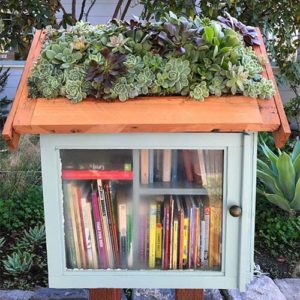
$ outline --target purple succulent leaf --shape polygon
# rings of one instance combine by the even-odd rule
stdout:
[[[165,24],[164,22],[164,27],[165,29],[171,36],[175,36],[177,31],[177,27],[174,24],[167,22]]]
[[[199,46],[203,44],[203,39],[199,37],[196,37],[194,40],[196,45]]]
[[[184,54],[185,52],[185,47],[184,49],[181,45],[181,47],[178,47],[177,50],[180,54]]]

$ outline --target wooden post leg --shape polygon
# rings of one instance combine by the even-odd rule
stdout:
[[[204,290],[202,289],[176,289],[176,300],[204,300]]]
[[[89,300],[120,300],[121,298],[121,289],[109,289],[102,288],[98,289],[90,289],[89,292]]]

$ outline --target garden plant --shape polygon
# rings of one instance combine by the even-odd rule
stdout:
[[[259,45],[255,29],[245,25],[230,16],[220,17],[218,21],[198,17],[192,18],[179,17],[170,12],[156,22],[149,22],[135,18],[128,21],[113,20],[106,25],[93,26],[86,23],[80,22],[70,29],[64,30],[47,29],[47,37],[40,58],[36,63],[28,82],[30,97],[55,98],[59,96],[67,97],[73,102],[78,102],[89,96],[107,99],[118,99],[122,101],[142,95],[178,95],[189,96],[197,100],[202,100],[210,95],[220,96],[226,94],[240,94],[255,98],[268,99],[272,97],[274,93],[273,82],[261,76],[264,59],[255,55],[251,45]]]

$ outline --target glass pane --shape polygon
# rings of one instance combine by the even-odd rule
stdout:
[[[221,270],[222,220],[223,163],[224,150],[174,150],[164,149],[160,150],[142,149],[140,153],[140,190],[139,239],[138,248],[140,268],[159,269],[186,269]]]
[[[120,268],[131,268],[132,264],[132,202],[132,150],[61,150],[62,176],[63,187],[66,263],[67,269],[95,269]]]

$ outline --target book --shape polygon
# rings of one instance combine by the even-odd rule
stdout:
[[[67,187],[68,191],[68,197],[70,197],[70,209],[71,213],[72,231],[74,240],[75,250],[76,262],[77,262],[76,266],[77,268],[81,268],[83,267],[81,250],[80,249],[79,231],[81,231],[81,227],[78,226],[78,217],[76,217],[77,213],[76,212],[76,208],[75,204],[77,201],[77,193],[75,184],[70,182]]]
[[[148,210],[147,203],[143,198],[140,203],[139,216],[139,260],[140,268],[146,268],[146,259],[145,255],[146,251],[146,245],[145,241],[147,238],[147,224],[148,220],[147,216]]]
[[[154,151],[155,150],[151,149],[149,151],[149,183],[154,183]]]
[[[127,202],[124,191],[123,190],[117,192],[118,219],[119,241],[120,253],[120,264],[121,268],[127,268]]]
[[[178,255],[178,227],[179,229],[178,223],[179,225],[178,215],[174,215],[173,235],[173,250],[172,265],[172,269],[177,269]]]
[[[133,173],[132,171],[110,170],[103,171],[97,170],[70,170],[66,169],[68,170],[62,170],[62,179],[65,180],[95,180],[99,179],[108,180],[132,180],[133,178]]]
[[[191,152],[188,150],[182,150],[183,159],[185,172],[186,178],[187,181],[192,182],[193,180],[193,170],[192,165]]]
[[[172,182],[176,182],[177,180],[178,164],[178,150],[172,150],[172,154],[171,171],[171,180]]]
[[[100,268],[105,269],[108,267],[107,256],[106,248],[103,231],[103,226],[101,221],[99,204],[98,200],[98,196],[96,191],[92,191],[92,209],[96,239],[97,248],[98,252],[99,266]]]
[[[65,242],[66,256],[66,267],[72,269],[77,267],[77,262],[75,249],[74,236],[72,222],[71,207],[70,200],[71,196],[69,193],[69,187],[70,183],[66,181],[63,181],[63,197],[64,221]]]
[[[206,187],[208,183],[207,180],[207,174],[206,170],[204,154],[204,150],[197,150],[198,157],[197,158],[197,163],[199,171],[199,175],[201,180],[201,184],[205,187]]]
[[[161,266],[162,262],[162,232],[163,228],[162,223],[162,208],[163,196],[157,196],[156,199],[156,229],[155,248],[155,265],[157,266]]]
[[[90,162],[88,163],[82,163],[78,164],[78,166],[69,167],[65,167],[65,169],[82,170],[96,170],[103,171],[107,170],[111,171],[114,170],[127,171],[131,171],[132,169],[131,163],[105,163],[101,162],[101,163],[94,162]]]
[[[204,252],[204,256],[203,265],[206,266],[208,265],[209,253],[209,241],[210,235],[209,237],[210,227],[210,208],[209,206],[205,206],[204,208],[204,212],[205,230],[205,237]]]
[[[169,264],[168,262],[169,269],[172,269],[173,263],[173,234],[174,216],[174,199],[172,195],[170,197],[170,224],[169,233],[170,237],[169,244]]]
[[[170,182],[171,180],[171,170],[172,154],[172,150],[168,149],[164,149],[163,152],[163,176],[162,181],[165,182]]]
[[[105,197],[105,194],[102,181],[103,180],[99,179],[97,181],[98,195],[98,199],[100,211],[100,215],[102,222],[104,237],[106,247],[107,255],[108,268],[114,268],[114,260],[113,253],[112,240],[109,228],[109,221],[108,217],[107,208]]]
[[[94,263],[92,245],[91,229],[89,221],[90,216],[91,212],[88,205],[90,194],[90,189],[87,185],[82,185],[81,188],[81,196],[79,204],[80,206],[81,214],[83,229],[83,235],[84,241],[87,260],[87,267],[90,268],[94,268]]]
[[[169,268],[169,264],[170,246],[170,205],[169,201],[164,201],[164,210],[163,229],[163,269],[167,270]]]
[[[154,174],[154,181],[157,182],[161,182],[162,180],[162,150],[156,150],[154,154],[154,169],[155,167]]]
[[[149,150],[147,149],[141,149],[140,152],[140,168],[141,184],[148,184],[149,182]]]
[[[181,200],[179,196],[177,196],[175,197],[176,205],[176,212],[178,219],[179,228],[178,229],[178,245],[179,249],[178,258],[178,268],[181,269],[183,268],[183,262],[184,242],[184,211],[182,205]]]
[[[129,201],[127,201],[126,207],[127,205],[126,216],[127,222],[126,220],[127,225],[126,236],[127,260],[127,264],[128,268],[131,268],[133,265],[133,258],[132,231],[132,202]]]
[[[112,194],[111,183],[109,182],[105,182],[104,185],[105,197],[105,201],[107,210],[107,214],[109,227],[109,231],[111,238],[115,267],[119,267],[119,249],[118,244],[117,231],[116,224],[114,216],[112,200]]]
[[[149,211],[149,268],[155,268],[155,251],[156,245],[155,247],[156,235],[156,211],[157,213],[156,203],[154,202],[150,204]]]

